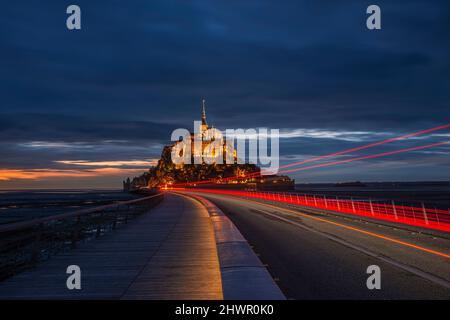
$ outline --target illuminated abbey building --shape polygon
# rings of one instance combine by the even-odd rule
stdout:
[[[294,189],[294,181],[287,176],[271,175],[260,176],[261,169],[255,164],[244,163],[238,164],[235,147],[224,138],[212,148],[215,136],[204,136],[214,132],[214,128],[208,125],[206,118],[205,101],[202,101],[201,123],[197,132],[189,133],[192,148],[188,149],[182,139],[163,148],[161,156],[156,166],[150,168],[140,176],[123,181],[123,188],[127,191],[158,188],[207,180],[212,182],[208,187],[268,190],[273,189]],[[186,160],[176,163],[172,162],[172,152]],[[213,161],[220,158],[222,152],[223,161]],[[199,145],[195,148],[196,137]],[[219,150],[219,154],[215,153]]]

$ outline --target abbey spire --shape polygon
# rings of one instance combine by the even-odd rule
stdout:
[[[205,99],[202,99],[202,117],[201,115],[202,122],[202,126],[208,127],[207,126],[206,118],[205,103]]]

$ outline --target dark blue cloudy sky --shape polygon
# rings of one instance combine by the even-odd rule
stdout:
[[[225,1],[213,0],[195,1],[147,0],[119,1],[107,0],[47,1],[18,0],[1,3],[0,28],[0,188],[117,187],[122,178],[142,171],[158,158],[163,144],[169,143],[171,130],[180,127],[192,128],[192,121],[199,118],[201,97],[207,98],[208,121],[220,128],[279,128],[283,134],[280,151],[282,164],[448,123],[450,119],[450,15],[450,2],[445,0],[375,1],[348,0],[340,1]],[[450,148],[443,147],[326,168],[303,171],[292,174],[299,182],[318,182],[358,180],[450,180]],[[450,130],[442,130],[426,138],[394,143],[357,154],[374,153],[448,140]],[[370,31],[365,26],[367,5],[376,3],[382,9],[382,30]],[[78,4],[82,11],[82,31],[66,30],[66,6]]]

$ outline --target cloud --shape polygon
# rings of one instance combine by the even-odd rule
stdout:
[[[75,142],[71,143],[65,142],[60,142],[40,141],[30,141],[32,142],[19,143],[18,146],[26,148],[30,148],[37,149],[35,148],[44,149],[62,149],[67,148],[72,149],[87,148],[91,148],[94,146],[81,142]]]
[[[138,170],[134,169],[110,168],[97,168],[99,169],[81,170],[58,170],[52,169],[14,170],[0,169],[0,181],[17,180],[43,180],[51,178],[77,178],[96,177],[113,176],[135,174],[139,172]],[[118,185],[121,183],[118,181]]]
[[[125,119],[104,117],[104,118],[91,117],[84,115],[78,115],[22,113],[14,113],[0,114],[0,142],[25,142],[24,146],[33,147],[71,147],[76,146],[80,147],[87,146],[93,142],[108,144],[127,144],[131,141],[137,143],[148,142],[159,142],[166,141],[173,129],[181,126],[180,124],[141,120],[129,120]]]
[[[68,165],[87,166],[116,167],[124,167],[122,166],[131,167],[138,167],[142,168],[143,167],[147,168],[151,166],[156,166],[158,159],[153,159],[149,161],[137,160],[123,160],[103,161],[99,161],[77,160],[57,160],[54,162]]]
[[[326,139],[353,142],[359,142],[371,140],[377,137],[390,135],[390,133],[384,132],[355,131],[331,130],[315,128],[317,129],[306,129],[302,128],[292,129],[287,128],[285,129],[279,129],[278,135],[267,128],[260,128],[256,129],[245,129],[243,134],[237,132],[232,134],[226,135],[225,132],[223,134],[230,137],[234,137],[236,139],[253,139],[264,138],[268,139],[272,138],[289,139],[301,138],[308,139]]]
[[[281,130],[280,138],[302,138],[325,139],[341,140],[344,141],[359,142],[373,139],[378,136],[389,135],[389,133],[380,132],[382,133],[375,132],[363,131],[338,131],[319,129],[292,129],[288,130]]]

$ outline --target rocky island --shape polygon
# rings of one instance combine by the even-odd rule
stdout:
[[[152,167],[146,172],[139,176],[123,181],[123,189],[126,191],[139,191],[181,185],[188,187],[195,187],[197,182],[202,182],[202,186],[221,188],[251,189],[256,190],[281,189],[285,190],[294,189],[294,181],[287,176],[271,175],[260,175],[261,170],[257,165],[245,163],[243,164],[238,163],[235,150],[230,146],[223,142],[223,158],[229,153],[231,153],[235,163],[226,163],[221,164],[217,163],[185,164],[175,164],[172,160],[172,154],[173,150],[180,142],[178,141],[170,145],[165,146],[162,151],[161,156],[156,166]],[[204,102],[203,100],[202,113],[201,132],[205,132],[211,128],[206,121],[206,115]],[[202,142],[202,153],[208,152],[208,142]],[[193,159],[194,155],[192,150],[191,156]],[[192,139],[195,134],[191,133]]]

